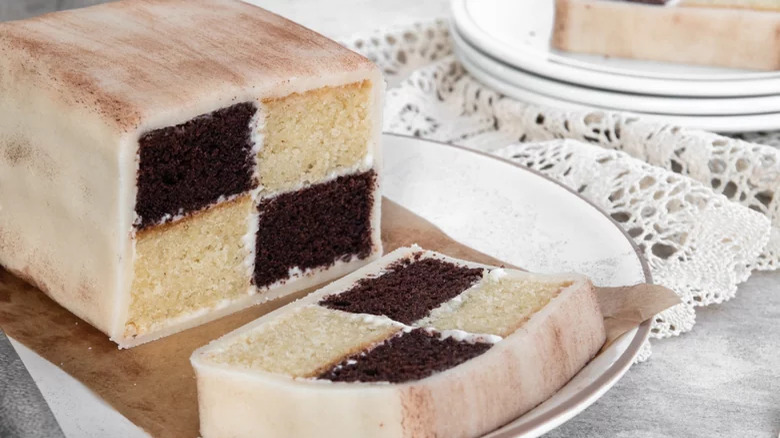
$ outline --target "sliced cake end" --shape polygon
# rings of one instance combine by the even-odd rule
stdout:
[[[201,432],[205,438],[223,436],[290,436],[471,437],[488,432],[537,405],[564,385],[594,356],[605,340],[603,321],[591,283],[581,275],[540,275],[470,263],[414,247],[402,248],[300,300],[271,313],[196,351],[191,358],[198,379]]]

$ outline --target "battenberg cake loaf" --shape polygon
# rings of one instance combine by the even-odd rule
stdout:
[[[267,11],[237,0],[129,0],[0,24],[0,264],[38,286],[59,303],[110,336],[120,347],[129,347],[194,326],[258,302],[319,284],[350,272],[382,254],[379,233],[379,140],[383,78],[369,60],[314,32]]]
[[[774,0],[556,0],[555,22],[551,43],[554,48],[565,51],[658,61],[707,65],[745,69],[780,70],[780,1]]]
[[[197,377],[201,435],[205,438],[270,436],[323,437],[474,437],[500,427],[550,397],[592,359],[605,341],[605,327],[591,282],[581,275],[541,275],[486,266],[454,259],[416,247],[400,249],[302,299],[277,310],[195,351],[191,358]]]

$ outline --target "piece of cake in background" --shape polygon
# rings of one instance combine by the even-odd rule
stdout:
[[[271,436],[323,437],[475,437],[499,427],[544,401],[580,371],[597,353],[606,339],[603,320],[591,282],[581,274],[541,275],[461,261],[416,247],[402,248],[296,302],[279,309],[193,352],[191,360],[197,376],[201,434],[204,438]]]
[[[572,52],[657,61],[705,65],[743,69],[780,70],[780,1],[770,0],[556,0],[555,22],[551,43],[553,48]]]
[[[677,4],[683,6],[719,7],[730,8],[736,8],[773,11],[780,11],[780,1],[776,0],[677,0]],[[667,3],[675,3],[672,1],[667,1]]]
[[[326,38],[274,14],[237,0],[129,0],[0,24],[0,264],[38,286],[59,303],[110,336],[120,347],[129,347],[206,322],[258,302],[291,293],[339,277],[380,256],[379,140],[383,78],[372,62]]]

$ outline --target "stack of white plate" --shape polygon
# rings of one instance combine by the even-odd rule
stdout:
[[[645,119],[720,132],[732,132],[780,129],[780,72],[763,72],[623,59],[569,53],[553,50],[549,43],[553,27],[554,0],[452,0],[453,23],[452,30],[456,54],[467,70],[478,80],[504,94],[537,105],[568,109],[595,108],[641,114]]]

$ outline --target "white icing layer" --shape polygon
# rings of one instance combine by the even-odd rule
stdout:
[[[502,268],[497,268],[487,272],[486,276],[492,281],[497,281],[507,276],[507,275],[506,271]]]
[[[494,344],[504,339],[500,336],[489,334],[479,334],[471,333],[461,330],[456,330],[446,330],[439,332],[442,339],[452,338],[453,339],[460,342],[475,343],[480,342]]]

